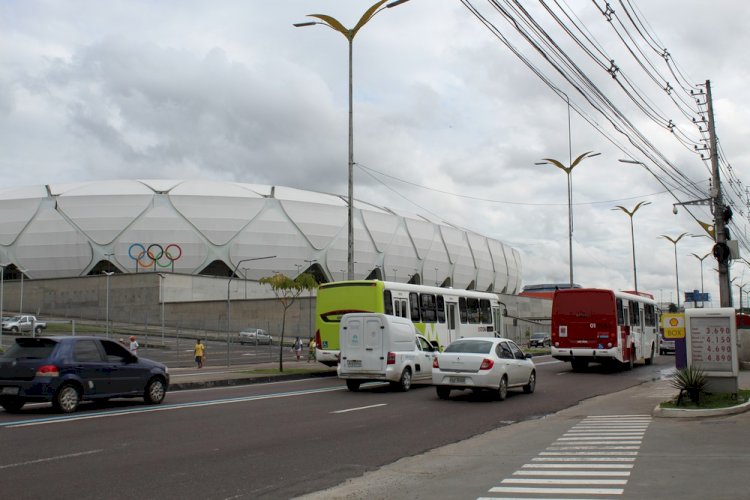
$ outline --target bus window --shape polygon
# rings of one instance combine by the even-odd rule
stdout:
[[[618,298],[616,299],[617,319],[617,324],[621,326],[625,325],[625,318],[623,310],[623,306],[622,299]]]
[[[444,297],[438,294],[437,299],[437,321],[440,323],[445,323],[446,318],[445,317],[445,310]]]
[[[628,301],[629,310],[630,314],[630,326],[640,326],[640,321],[639,306],[637,302],[633,301]]]
[[[409,292],[410,311],[411,317],[412,322],[420,322],[420,310],[419,297],[416,292]]]
[[[420,294],[420,300],[421,304],[420,311],[422,322],[427,323],[432,323],[436,322],[436,316],[437,318],[435,295],[431,294]]]
[[[644,304],[645,324],[652,327],[656,325],[656,317],[654,305],[650,304]]]
[[[384,298],[384,314],[389,315],[393,315],[394,313],[393,306],[392,295],[390,290],[384,290],[383,294]]]
[[[480,317],[480,322],[483,324],[492,324],[492,319],[490,303],[488,299],[479,299]]]
[[[468,322],[467,305],[466,298],[462,297],[459,297],[459,309],[460,323],[465,324]]]
[[[402,299],[399,301],[401,305],[401,317],[407,318],[407,301],[406,299]]]
[[[474,298],[467,298],[467,310],[468,320],[469,324],[475,324],[479,323],[479,303],[478,299]]]

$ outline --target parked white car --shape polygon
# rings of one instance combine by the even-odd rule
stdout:
[[[530,355],[525,355],[519,347],[511,340],[503,338],[469,337],[456,340],[446,347],[442,353],[438,353],[433,363],[432,379],[439,399],[448,399],[451,391],[468,389],[475,390],[485,389],[495,392],[498,400],[505,400],[509,388],[522,387],[525,393],[533,393],[536,385],[536,370]]]
[[[337,369],[339,378],[345,379],[349,391],[357,391],[362,383],[369,381],[388,381],[395,389],[408,392],[413,382],[431,383],[433,359],[437,350],[426,338],[419,334],[410,319],[377,313],[350,313],[343,316],[340,323],[340,362]]]
[[[247,344],[251,344],[255,345],[260,344],[272,344],[273,340],[272,336],[265,331],[266,330],[252,328],[244,330],[239,333],[239,341],[241,345]]]

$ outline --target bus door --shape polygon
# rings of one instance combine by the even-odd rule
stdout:
[[[458,338],[457,331],[457,304],[453,302],[446,302],[446,314],[447,336],[447,344],[449,344]]]

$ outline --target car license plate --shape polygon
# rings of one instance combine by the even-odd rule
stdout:
[[[347,360],[347,366],[350,367],[361,367],[362,365],[362,361],[360,360]]]
[[[464,377],[451,376],[450,378],[449,376],[449,382],[453,384],[460,384],[465,383],[466,378]]]
[[[16,395],[20,392],[18,387],[13,387],[5,386],[7,387],[2,387],[1,391],[0,389],[0,394],[5,395]]]

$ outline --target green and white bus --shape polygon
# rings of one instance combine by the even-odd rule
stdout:
[[[457,338],[472,336],[502,336],[502,305],[494,293],[372,280],[334,282],[323,284],[318,289],[316,309],[316,359],[329,366],[338,364],[339,344],[339,326],[341,318],[345,313],[362,312],[373,312],[409,318],[426,338],[441,349]]]

